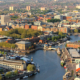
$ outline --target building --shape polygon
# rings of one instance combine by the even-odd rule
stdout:
[[[45,7],[41,7],[40,9],[41,11],[45,11],[47,9]]]
[[[80,42],[69,42],[68,44],[67,42],[67,47],[70,48],[76,48],[76,49],[80,47]]]
[[[31,46],[31,43],[27,41],[18,41],[20,42],[16,42],[17,48],[20,49],[25,50]]]
[[[31,24],[26,24],[24,27],[26,30],[30,28],[31,28]]]
[[[8,15],[1,15],[1,25],[8,25],[8,24],[10,20],[10,16]]]
[[[76,72],[80,71],[80,64],[77,64],[76,67]]]
[[[54,19],[60,19],[62,17],[60,15],[56,15],[55,14]]]
[[[76,8],[79,9],[80,9],[80,5],[76,5]]]
[[[23,24],[13,24],[12,27],[13,29],[20,28],[24,29],[25,27],[25,25]]]
[[[6,27],[7,26],[0,26],[0,31],[3,31]]]
[[[26,69],[26,62],[21,60],[17,61],[18,60],[14,61],[16,60],[7,60],[3,59],[5,60],[0,60],[0,67],[3,67],[9,69],[15,69],[22,70]]]
[[[35,25],[39,26],[43,23],[39,21],[35,21],[34,24]]]
[[[33,25],[32,24],[31,29],[38,30],[38,26]]]
[[[79,76],[78,78],[77,76],[76,78],[73,79],[75,80],[80,80]]]
[[[69,31],[69,28],[65,27],[59,27],[59,32],[66,33],[70,32]]]
[[[30,11],[31,9],[31,7],[30,6],[26,6],[26,10]]]
[[[70,62],[78,64],[80,63],[80,55],[76,49],[69,49],[68,51],[70,55],[72,61]]]
[[[14,9],[13,5],[12,7],[11,5],[9,8],[10,11],[13,11]]]

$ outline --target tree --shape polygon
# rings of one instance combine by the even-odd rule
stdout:
[[[65,44],[65,47],[67,47],[67,44]]]
[[[50,40],[50,38],[47,38],[47,40]]]
[[[2,75],[0,73],[0,80],[2,80]]]
[[[48,19],[47,22],[54,22],[52,23],[56,22],[60,22],[60,19]]]
[[[11,71],[7,72],[5,76],[7,77],[5,78],[7,78],[11,77],[12,73],[10,72]]]
[[[61,37],[63,33],[61,32],[58,33]]]
[[[78,33],[78,29],[75,29],[74,32],[77,33]]]
[[[15,70],[14,73],[16,75],[18,75],[18,70]]]
[[[36,70],[36,69],[35,65],[31,64],[30,63],[27,67],[27,71],[32,71]]]

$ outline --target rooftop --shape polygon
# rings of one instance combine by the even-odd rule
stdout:
[[[20,41],[15,43],[22,44],[29,44],[31,42],[25,41]]]
[[[69,52],[72,58],[75,57],[73,58],[80,57],[80,55],[76,49],[69,49]]]

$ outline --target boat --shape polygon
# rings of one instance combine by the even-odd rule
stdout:
[[[37,68],[37,72],[40,72],[40,70],[41,69]]]
[[[65,64],[64,69],[66,69],[66,65]]]
[[[38,74],[36,73],[38,72],[34,72],[34,75]]]
[[[30,77],[34,74],[29,74],[29,78]]]
[[[27,79],[28,77],[29,76],[24,76],[23,79]]]
[[[61,66],[64,66],[64,61],[62,59],[60,63],[61,63]]]
[[[60,55],[61,53],[60,48],[57,49],[57,54]]]
[[[20,80],[18,77],[16,80]]]

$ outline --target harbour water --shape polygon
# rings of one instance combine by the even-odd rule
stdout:
[[[65,71],[63,67],[61,67],[60,63],[60,59],[56,52],[54,51],[47,51],[43,50],[39,50],[35,52],[28,55],[30,59],[32,57],[33,57],[33,61],[37,64],[36,65],[40,66],[40,73],[39,73],[36,75],[28,78],[27,80],[64,80],[62,78],[65,73]],[[78,36],[71,36],[72,39],[69,41],[73,41],[71,42],[76,41],[80,40],[80,37]],[[62,48],[65,47],[65,44],[64,44],[60,46],[54,46],[57,48],[58,47]]]

